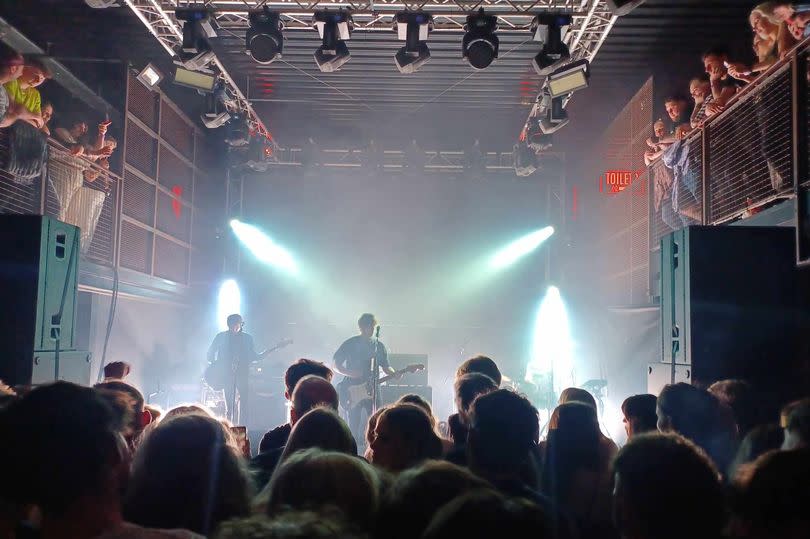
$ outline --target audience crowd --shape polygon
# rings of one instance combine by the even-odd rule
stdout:
[[[778,418],[761,412],[755,386],[740,380],[722,380],[705,389],[683,383],[668,385],[657,395],[632,395],[622,403],[627,442],[621,449],[600,430],[595,397],[580,387],[564,389],[548,421],[548,435],[542,440],[540,413],[524,395],[500,386],[501,372],[493,359],[477,355],[457,368],[455,388],[457,413],[450,417],[448,439],[439,431],[430,403],[414,394],[383,407],[367,421],[367,448],[360,447],[340,414],[331,369],[317,361],[302,358],[289,366],[284,377],[285,393],[291,404],[289,423],[267,431],[253,456],[242,427],[235,427],[199,405],[178,406],[166,412],[146,404],[140,391],[125,381],[131,366],[120,361],[106,365],[104,381],[91,388],[62,381],[17,391],[0,383],[0,537],[52,539],[210,537],[226,539],[281,538],[372,538],[507,537],[665,539],[701,538],[798,539],[810,532],[810,516],[805,507],[810,491],[810,398],[786,404]]]
[[[39,178],[47,171],[47,188],[56,205],[56,219],[81,227],[81,251],[86,252],[92,242],[96,226],[105,200],[111,189],[110,158],[117,146],[117,139],[107,134],[111,122],[106,119],[99,123],[96,131],[91,132],[85,119],[76,118],[74,113],[59,114],[53,102],[43,99],[39,87],[52,77],[43,57],[35,55],[22,55],[0,42],[0,127],[5,134],[0,168],[7,173],[0,181],[15,183],[16,190],[0,189],[0,213],[12,212],[19,203],[20,190],[34,197],[44,186]],[[52,128],[51,120],[56,116],[57,127]]]
[[[750,64],[733,59],[725,48],[713,47],[702,55],[703,73],[692,78],[688,86],[689,97],[678,90],[664,99],[666,118],[657,120],[653,127],[653,135],[647,139],[643,162],[648,166],[659,160],[663,166],[653,167],[654,209],[671,230],[700,223],[702,216],[702,196],[699,176],[695,171],[701,168],[699,147],[690,152],[689,134],[703,129],[706,120],[723,112],[738,93],[783,58],[810,33],[810,3],[791,3],[768,1],[755,6],[750,13],[751,47],[755,60]],[[735,159],[716,159],[712,166],[713,195],[719,199],[739,197],[747,182],[766,182],[775,192],[792,183],[791,160],[783,155],[785,126],[775,126],[767,100],[763,97],[739,108],[732,126],[727,128],[723,145],[734,146]],[[757,212],[756,201],[745,199],[747,216]]]

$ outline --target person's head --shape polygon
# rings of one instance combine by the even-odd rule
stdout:
[[[51,77],[51,73],[44,63],[41,57],[35,56],[27,56],[25,59],[25,65],[19,78],[20,86],[24,88],[35,88]]]
[[[558,400],[558,404],[564,404],[570,402],[579,402],[589,406],[596,410],[597,408],[596,400],[591,393],[584,389],[573,387],[568,387],[561,392]]]
[[[109,381],[96,384],[94,387],[103,393],[122,400],[128,407],[128,424],[122,433],[130,445],[151,421],[151,414],[144,410],[144,397],[138,389],[128,383],[121,381]]]
[[[523,468],[528,460],[530,451],[536,446],[539,436],[539,425],[538,412],[525,397],[507,389],[500,389],[480,396],[473,402],[470,415],[470,428],[468,438],[468,452],[472,468],[478,473],[488,476],[513,475]]]
[[[439,509],[422,535],[422,539],[444,539],[450,537],[461,537],[471,539],[505,537],[512,539],[549,538],[554,536],[553,523],[551,516],[538,506],[522,498],[507,498],[494,490],[486,489],[476,489],[454,499]]]
[[[12,48],[0,42],[0,83],[5,83],[19,78],[22,74],[25,63],[24,57]]]
[[[288,367],[284,375],[285,393],[285,399],[290,400],[294,389],[299,381],[304,377],[310,375],[318,376],[330,382],[332,381],[333,373],[331,369],[320,362],[305,358],[301,358]]]
[[[279,461],[282,462],[292,454],[303,449],[316,448],[353,455],[357,455],[357,447],[353,436],[348,426],[339,416],[335,410],[324,407],[315,407],[302,416],[294,425]]]
[[[657,431],[656,396],[649,394],[640,394],[629,397],[623,401],[621,408],[623,415],[623,422],[628,439],[636,435],[651,431]]]
[[[437,421],[435,417],[430,403],[420,395],[413,393],[403,395],[397,400],[395,404],[412,404],[422,409],[427,414],[430,419],[435,431],[437,425]]]
[[[810,398],[799,401],[792,409],[787,418],[786,425],[784,429],[784,440],[782,448],[787,450],[794,449],[801,447],[810,447]]]
[[[117,139],[112,136],[109,136],[109,135],[105,137],[104,144],[105,147],[110,149],[114,151],[117,147],[118,142]]]
[[[464,361],[457,369],[455,377],[457,379],[466,374],[475,373],[483,374],[490,377],[499,388],[502,381],[502,375],[495,361],[488,357],[483,355],[478,355]]]
[[[666,131],[665,124],[663,120],[659,118],[654,124],[654,132],[655,136],[660,138],[665,136]]]
[[[214,535],[212,539],[364,539],[366,534],[357,532],[355,527],[346,522],[345,516],[338,510],[331,511],[325,508],[316,511],[299,511],[287,510],[274,515],[272,519],[265,515],[255,515],[247,518],[233,519],[222,524]]]
[[[49,101],[45,101],[41,106],[41,116],[43,120],[44,124],[48,124],[52,118],[54,113],[54,109],[53,104]]]
[[[115,361],[104,366],[103,371],[105,380],[111,381],[112,380],[122,380],[128,376],[131,370],[130,364],[120,361]]]
[[[95,390],[66,382],[57,382],[34,389],[0,411],[0,473],[6,486],[1,496],[4,502],[20,505],[37,505],[46,520],[66,518],[77,508],[84,506],[87,513],[78,517],[83,521],[72,522],[77,528],[84,527],[91,529],[102,522],[88,522],[92,518],[104,519],[108,517],[106,511],[111,509],[118,513],[120,490],[125,487],[129,464],[128,453],[119,432],[118,418],[107,401]],[[96,528],[96,535],[104,530]]]
[[[731,410],[740,436],[743,436],[762,419],[760,410],[761,406],[753,387],[747,381],[735,379],[728,379],[715,382],[709,386],[708,391]]]
[[[361,334],[365,337],[370,337],[373,335],[374,331],[377,326],[377,321],[374,315],[370,313],[364,313],[359,317],[358,322],[358,326]]]
[[[712,69],[719,68],[724,74],[727,70],[724,63],[728,61],[728,53],[723,47],[712,47],[703,53],[702,58],[705,71],[709,73]]]
[[[480,395],[488,393],[497,389],[497,384],[489,376],[479,373],[474,372],[460,376],[457,378],[454,384],[455,398],[455,403],[459,414],[459,418],[464,426],[469,424],[469,413],[470,407],[475,399]]]
[[[689,88],[689,92],[693,100],[697,102],[704,99],[711,94],[711,86],[708,79],[705,75],[703,76],[695,77],[690,80]]]
[[[553,429],[550,428],[546,442],[544,463],[542,473],[542,489],[554,499],[570,499],[572,485],[574,476],[580,469],[603,472],[607,470],[599,470],[600,461],[599,456],[600,433],[596,410],[583,402],[570,401],[555,407],[556,424]]]
[[[164,421],[174,417],[189,415],[201,415],[207,417],[213,418],[214,416],[213,412],[201,405],[195,404],[182,404],[172,408],[166,412],[163,418]]]
[[[488,488],[488,483],[468,470],[445,461],[429,461],[419,466],[406,470],[399,474],[384,496],[378,519],[379,524],[385,531],[384,535],[389,539],[409,539],[421,536],[437,509],[457,497],[473,489]],[[397,526],[390,526],[390,522],[397,522]]]
[[[614,522],[623,539],[681,539],[685,537],[701,539],[713,539],[720,537],[725,520],[724,495],[718,471],[704,452],[687,439],[675,434],[648,433],[634,437],[620,450],[614,462]]]
[[[232,314],[227,317],[226,322],[229,331],[233,333],[237,333],[241,331],[244,325],[243,318],[238,314]]]
[[[741,442],[738,449],[734,460],[729,470],[729,477],[734,479],[741,467],[747,466],[763,454],[769,451],[780,449],[783,443],[784,437],[783,429],[777,424],[770,424],[766,425],[760,425],[750,429]]]
[[[337,392],[332,384],[320,376],[312,375],[307,375],[300,379],[292,393],[291,403],[290,418],[293,425],[305,414],[317,406],[323,405],[337,411],[339,402]]]
[[[304,509],[319,510],[325,507],[336,507],[342,511],[351,523],[364,530],[370,529],[380,501],[381,482],[376,470],[362,459],[341,453],[324,451],[317,449],[309,449],[297,452],[280,464],[272,479],[259,496],[259,505],[271,517],[287,508],[298,510]]]
[[[67,129],[69,133],[73,139],[77,140],[84,136],[87,133],[88,129],[86,122],[78,120],[71,124]]]
[[[735,520],[739,520],[745,536],[754,539],[799,539],[807,536],[807,531],[810,527],[810,514],[807,510],[807,500],[810,493],[810,447],[789,451],[772,451],[764,454],[755,461],[746,480],[738,485],[739,491]]]
[[[127,521],[147,527],[164,528],[183,528],[202,534],[209,534],[221,521],[249,514],[250,484],[247,471],[235,448],[228,443],[228,434],[222,424],[213,418],[198,414],[191,414],[165,419],[144,440],[135,456],[130,483],[124,505],[124,515]]]
[[[774,15],[772,9],[772,1],[757,5],[750,13],[749,18],[749,22],[754,33],[763,39],[775,38],[779,30],[779,24]]]
[[[673,122],[677,122],[682,120],[688,107],[686,99],[680,95],[670,95],[665,100],[665,109],[668,115]]]
[[[372,461],[375,465],[392,472],[398,472],[419,464],[425,460],[439,458],[442,453],[441,441],[434,431],[432,424],[426,413],[420,407],[410,404],[400,404],[389,407],[381,413],[377,420],[370,446],[372,450]]]

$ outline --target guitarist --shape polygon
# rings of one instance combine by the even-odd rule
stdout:
[[[341,387],[366,383],[372,379],[372,358],[376,356],[377,364],[386,374],[392,374],[396,371],[389,365],[386,347],[373,335],[377,326],[377,322],[373,314],[365,313],[358,319],[359,334],[344,341],[334,355],[335,371],[347,378],[340,383]],[[362,423],[364,409],[367,415],[371,415],[372,405],[370,398],[353,405],[348,409],[349,425],[352,432],[358,440],[364,440],[364,431]]]
[[[243,331],[244,321],[240,314],[232,314],[227,317],[228,330],[218,333],[208,349],[207,358],[210,365],[206,372],[206,381],[213,389],[224,389],[225,393],[228,419],[233,422],[240,422],[244,425],[247,413],[249,365],[263,357],[265,353],[259,354],[255,351],[253,337]],[[240,398],[240,409],[238,414],[235,405],[237,392]]]

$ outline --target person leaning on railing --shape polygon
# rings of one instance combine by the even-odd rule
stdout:
[[[50,77],[50,72],[38,56],[25,57],[22,73],[16,78],[5,83],[4,88],[10,100],[21,106],[19,119],[30,123],[39,130],[44,124],[41,116],[41,97],[37,88]]]
[[[775,18],[782,22],[786,23],[793,37],[800,40],[806,37],[810,36],[810,9],[810,3],[805,2],[801,3],[776,2],[772,9]]]
[[[18,120],[26,121],[40,127],[37,123],[41,121],[39,117],[14,100],[5,87],[22,76],[25,64],[23,56],[4,44],[0,42],[0,127],[8,127]]]

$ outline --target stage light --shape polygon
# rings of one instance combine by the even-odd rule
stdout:
[[[551,226],[547,226],[524,236],[512,242],[495,253],[489,260],[489,268],[497,270],[505,268],[513,264],[519,259],[535,250],[546,240],[553,235],[555,229]]]
[[[551,105],[546,112],[546,115],[540,119],[539,124],[541,130],[545,135],[550,135],[558,131],[568,124],[569,120],[567,113],[564,107],[563,97],[551,98]]]
[[[608,8],[612,14],[618,17],[626,15],[638,6],[644,2],[644,0],[606,0]]]
[[[538,380],[552,378],[554,391],[559,394],[562,389],[573,385],[573,346],[571,337],[567,311],[559,290],[556,286],[549,286],[541,302],[536,316],[532,338],[530,359],[526,369],[525,380],[536,384]]]
[[[208,93],[213,91],[217,79],[215,75],[186,69],[176,65],[173,81],[176,84],[194,89],[204,93]]]
[[[228,126],[226,135],[224,141],[231,147],[240,147],[247,146],[250,142],[250,128],[245,118],[240,115],[234,115]]]
[[[588,87],[590,75],[590,65],[588,59],[583,59],[566,65],[549,75],[547,82],[547,87],[551,97],[558,97],[566,95]]]
[[[538,169],[538,162],[535,150],[525,143],[518,142],[513,147],[513,164],[516,175],[520,177],[526,177],[531,175]]]
[[[151,63],[148,63],[140,72],[137,76],[137,78],[147,89],[155,91],[163,77],[162,73]]]
[[[231,228],[236,236],[255,257],[259,260],[274,268],[278,269],[290,274],[298,274],[298,268],[293,256],[284,248],[275,242],[266,234],[258,228],[252,225],[233,219],[230,223]]]
[[[532,65],[539,76],[547,76],[551,73],[570,57],[569,49],[563,40],[567,31],[573,20],[571,14],[556,14],[550,13],[535,16],[531,25],[534,40],[544,43],[541,50],[532,60]]]
[[[241,293],[237,282],[233,279],[228,279],[223,281],[219,288],[217,304],[216,324],[220,331],[228,330],[226,320],[229,315],[234,314],[241,313]]]
[[[394,18],[398,39],[405,41],[405,46],[399,49],[395,55],[394,60],[399,72],[405,74],[411,74],[417,72],[430,58],[430,52],[426,42],[429,34],[433,27],[433,16],[423,12],[400,12]]]
[[[345,12],[331,12],[321,11],[314,14],[312,24],[317,29],[322,40],[322,45],[315,51],[314,58],[317,66],[323,72],[334,72],[339,70],[351,57],[348,47],[345,42],[350,39],[354,24],[351,15]]]
[[[462,56],[473,68],[481,70],[489,66],[494,59],[498,57],[499,40],[495,33],[498,28],[497,17],[484,14],[484,9],[480,8],[478,14],[467,16],[465,27],[465,34],[462,41]]]
[[[212,92],[205,97],[206,105],[205,111],[201,116],[201,120],[206,127],[210,129],[216,129],[227,123],[232,118],[224,104],[225,98],[225,88],[221,81],[215,87]]]
[[[196,71],[205,70],[215,56],[208,41],[208,37],[216,37],[216,33],[213,28],[209,11],[205,8],[191,7],[175,9],[175,17],[179,20],[183,21],[182,42],[178,51],[179,61],[185,69]]]
[[[282,25],[279,14],[271,11],[267,7],[263,9],[249,11],[249,28],[246,33],[245,43],[246,51],[258,64],[269,64],[282,57],[283,42]]]

